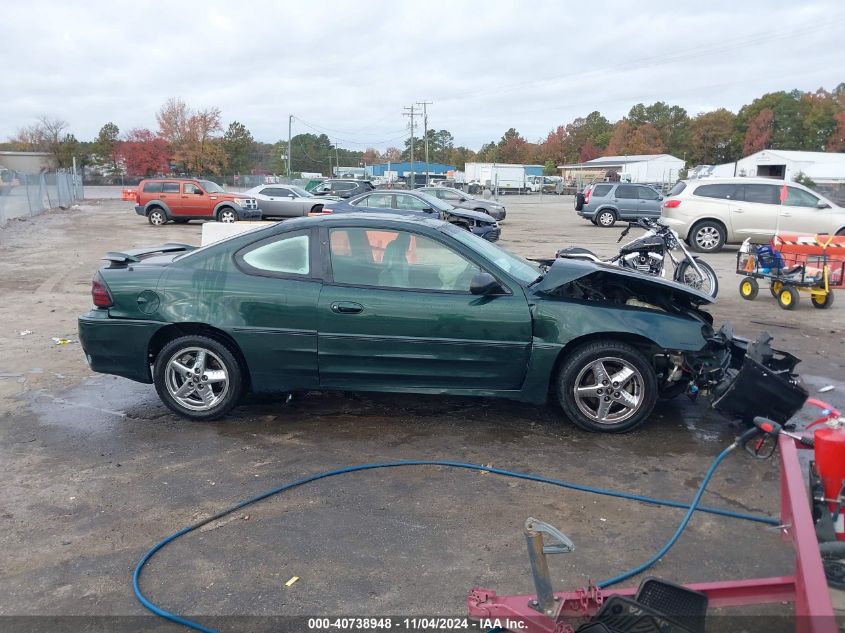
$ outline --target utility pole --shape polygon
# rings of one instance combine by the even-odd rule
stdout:
[[[334,146],[335,144],[335,157],[336,167],[338,171],[338,175],[340,175],[339,165],[338,146],[337,142],[335,141]]]
[[[428,187],[430,180],[429,148],[428,145],[427,110],[426,106],[432,104],[432,102],[424,102],[418,102],[417,105],[421,105],[423,109],[424,135],[424,145],[426,168],[426,184]]]
[[[287,171],[288,185],[291,181],[291,168],[292,146],[292,125],[293,117],[292,113],[289,117],[289,122],[287,156]]]
[[[415,188],[416,182],[415,178],[414,159],[414,123],[415,125],[414,117],[419,115],[418,112],[415,113],[414,103],[409,107],[402,108],[407,111],[402,114],[405,116],[409,116],[410,122],[410,151],[411,173],[412,182],[411,183],[411,189]]]

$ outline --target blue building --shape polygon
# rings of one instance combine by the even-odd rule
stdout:
[[[426,174],[427,164],[423,161],[415,161],[412,163],[408,161],[398,161],[400,162],[380,163],[366,166],[367,173],[372,177],[384,177],[388,171],[393,172],[400,178],[410,176],[412,172],[418,174]],[[428,164],[429,173],[432,175],[446,175],[447,172],[456,170],[456,166],[432,162]]]

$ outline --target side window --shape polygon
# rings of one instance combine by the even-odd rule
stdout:
[[[288,197],[292,195],[292,192],[288,189],[284,188],[280,188],[276,190],[277,192],[276,196],[283,197]]]
[[[779,192],[779,187],[775,185],[761,184],[743,184],[744,200],[748,202],[775,205],[780,205]]]
[[[450,201],[460,201],[461,197],[457,192],[446,190],[438,190],[437,193],[438,197]]]
[[[389,209],[393,208],[392,194],[377,193],[371,194],[365,198],[366,202],[363,206],[374,208],[378,208]]]
[[[638,199],[637,188],[629,185],[619,185],[616,190],[615,197],[623,199]]]
[[[339,228],[330,230],[331,261],[334,280],[338,283],[401,289],[468,292],[472,277],[479,271],[478,267],[462,256],[436,240],[407,232],[361,228]]]
[[[396,194],[396,208],[402,210],[408,210],[421,211],[428,208],[431,208],[431,205],[419,198],[405,194]]]
[[[612,188],[612,185],[603,184],[605,185],[596,185],[593,190],[591,197],[605,197],[609,193]]]
[[[263,195],[270,197],[276,197],[280,196],[279,191],[281,191],[277,188],[269,187],[261,190],[260,193]]]
[[[657,191],[650,187],[637,187],[639,199],[644,200],[657,200],[659,196]]]
[[[310,271],[309,242],[308,234],[298,233],[300,234],[287,235],[254,245],[250,246],[243,252],[238,255],[238,259],[247,267],[257,271],[281,274],[302,275],[308,275]]]
[[[787,187],[787,196],[783,204],[789,206],[809,207],[816,208],[820,199],[808,192],[794,187]]]
[[[164,182],[161,189],[162,193],[180,193],[180,184],[177,182]]]
[[[184,194],[190,194],[195,195],[203,193],[202,189],[198,186],[192,183],[183,183],[183,187],[182,189]]]
[[[332,188],[337,191],[344,191],[349,190],[355,188],[355,184],[346,182],[338,182],[333,184]]]
[[[147,193],[160,193],[162,190],[162,183],[159,181],[154,181],[152,182],[148,182],[144,184],[143,192]]]
[[[698,186],[693,192],[696,196],[720,199],[736,199],[736,185],[732,184],[710,184]]]

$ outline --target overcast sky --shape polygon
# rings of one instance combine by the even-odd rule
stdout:
[[[103,124],[113,120],[123,132],[135,127],[156,128],[154,113],[169,96],[181,96],[192,108],[220,107],[225,125],[234,119],[246,124],[257,140],[270,142],[287,137],[287,114],[295,115],[294,133],[322,130],[347,148],[401,146],[407,123],[401,108],[417,101],[429,101],[429,126],[451,131],[457,143],[476,149],[513,126],[534,142],[555,127],[597,109],[613,121],[625,114],[634,103],[660,100],[683,106],[692,114],[724,106],[735,111],[761,94],[775,90],[832,88],[845,80],[845,4],[839,0],[656,2],[471,1],[395,0],[252,2],[130,2],[89,0],[80,2],[4,2],[0,40],[0,140],[43,114],[64,119],[79,140],[92,139]]]

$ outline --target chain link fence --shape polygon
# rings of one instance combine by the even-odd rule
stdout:
[[[62,171],[28,175],[4,170],[0,175],[0,227],[5,226],[8,220],[23,217],[32,217],[48,209],[60,207],[67,207],[77,201],[84,199],[84,192],[81,178],[66,171]]]

